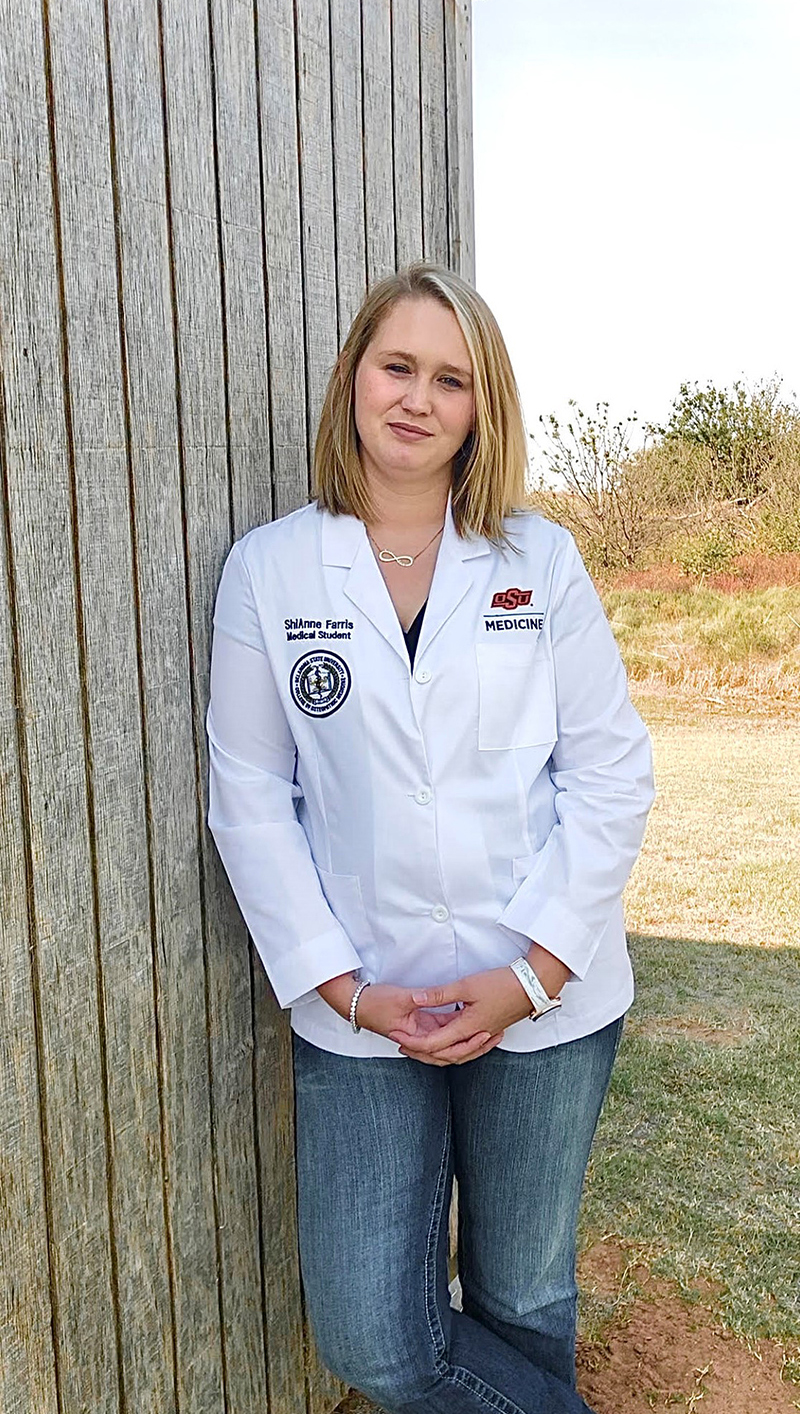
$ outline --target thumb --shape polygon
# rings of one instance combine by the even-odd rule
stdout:
[[[460,1001],[460,991],[458,982],[447,985],[416,990],[412,991],[412,999],[416,1005],[439,1006]]]

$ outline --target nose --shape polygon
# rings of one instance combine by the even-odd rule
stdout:
[[[431,409],[431,401],[426,379],[419,374],[408,379],[404,389],[402,404],[403,408],[410,413],[419,416],[429,413]]]

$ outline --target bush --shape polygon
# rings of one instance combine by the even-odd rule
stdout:
[[[570,401],[568,419],[540,418],[542,437],[535,439],[541,476],[530,498],[537,510],[571,529],[591,570],[603,576],[671,563],[702,579],[724,571],[740,550],[762,555],[800,554],[800,407],[781,399],[779,379],[748,389],[739,381],[730,389],[683,383],[666,428],[641,425],[635,415],[613,423],[604,402],[588,415]]]
[[[784,509],[767,504],[761,510],[754,527],[753,542],[757,548],[767,554],[800,554],[800,505]]]
[[[713,492],[718,496],[750,502],[765,491],[770,481],[770,469],[786,437],[797,431],[798,409],[780,398],[781,380],[776,378],[749,389],[739,380],[729,389],[720,389],[709,383],[702,389],[698,383],[682,383],[667,426],[658,430],[665,442],[690,444],[705,448],[709,454],[714,480]]]
[[[737,547],[733,536],[724,528],[714,526],[699,534],[686,538],[674,551],[674,560],[685,573],[703,578],[709,575],[717,573],[726,568],[736,553]]]

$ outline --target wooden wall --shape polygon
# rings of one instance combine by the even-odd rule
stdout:
[[[0,1267],[0,1409],[16,1414],[324,1414],[343,1393],[307,1349],[296,1251],[289,1034],[239,919],[207,831],[204,720],[213,594],[232,538],[307,499],[309,447],[327,375],[367,281],[422,253],[472,274],[469,0],[0,0]]]

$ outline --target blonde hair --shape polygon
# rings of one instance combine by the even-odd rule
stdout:
[[[313,463],[314,492],[319,506],[334,514],[351,514],[368,523],[373,513],[358,449],[359,443],[354,414],[354,383],[358,365],[383,320],[400,300],[431,298],[452,311],[459,325],[471,357],[475,400],[475,425],[454,459],[451,506],[458,534],[483,536],[499,544],[509,541],[503,520],[525,503],[526,438],[517,387],[505,343],[491,309],[468,283],[448,269],[424,262],[417,262],[381,281],[369,291],[353,322],[329,380],[316,439]]]

